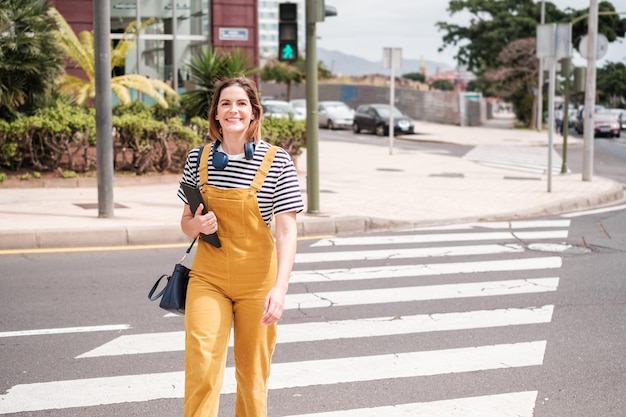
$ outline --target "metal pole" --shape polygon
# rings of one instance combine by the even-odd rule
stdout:
[[[141,74],[141,42],[140,38],[141,34],[139,30],[141,26],[141,10],[140,12],[141,6],[141,1],[138,1],[136,5],[136,48],[137,70],[137,74]]]
[[[556,60],[554,56],[549,59],[549,75],[548,114],[548,136],[549,140],[548,147],[548,170],[547,175],[548,181],[547,188],[547,192],[551,192],[552,178],[552,164],[553,142],[553,138],[555,122],[555,111],[554,106],[555,96]]]
[[[392,155],[393,154],[394,132],[394,125],[395,127],[394,118],[395,94],[395,64],[394,66],[395,58],[395,48],[391,48],[391,52],[390,79],[390,104],[389,127],[389,154]]]
[[[587,43],[587,62],[586,83],[584,113],[583,141],[583,166],[582,181],[592,181],[593,171],[594,123],[595,103],[596,89],[596,67],[597,45],[598,23],[598,0],[590,0]]]
[[[307,212],[311,214],[316,214],[320,212],[319,203],[319,160],[318,137],[318,83],[316,33],[316,0],[306,0],[306,13],[305,17],[306,25],[306,91],[307,102],[306,135],[307,173]]]
[[[98,204],[99,217],[108,218],[113,217],[114,213],[113,192],[113,151],[112,136],[111,59],[110,30],[110,0],[105,0],[93,1],[94,27],[95,82],[96,100],[96,133]]]
[[[543,104],[542,90],[543,86],[543,71],[544,73],[543,64],[543,58],[539,58],[539,72],[538,76],[537,103],[537,130],[541,132],[542,128]],[[545,2],[542,0],[541,5],[541,24],[543,25],[545,22]]]
[[[563,142],[561,174],[566,174],[568,169],[567,166],[567,146],[569,130],[569,115],[570,89],[570,80],[572,64],[571,58],[564,58],[562,62],[562,69],[565,64],[567,69],[563,72],[565,76],[564,89],[563,120],[561,129],[562,129]]]
[[[172,88],[176,91],[178,91],[178,74],[177,51],[177,5],[176,0],[172,1],[172,33],[173,31],[172,47],[171,51],[172,55]]]

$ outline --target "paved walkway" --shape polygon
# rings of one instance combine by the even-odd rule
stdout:
[[[462,127],[416,122],[416,134],[400,139],[469,145],[476,147],[465,158],[427,150],[404,151],[396,148],[391,155],[388,147],[325,141],[319,142],[319,214],[303,213],[298,216],[299,235],[304,237],[372,231],[378,231],[479,221],[513,219],[537,215],[553,214],[604,205],[624,199],[622,185],[602,177],[593,177],[593,181],[583,181],[580,173],[552,173],[551,192],[547,191],[548,133],[501,127],[511,124],[504,116],[499,116],[485,127]],[[113,193],[116,206],[113,218],[98,218],[96,179],[42,181],[33,179],[26,184],[0,184],[0,250],[39,248],[183,243],[188,241],[178,227],[183,205],[176,195],[179,175],[167,175],[155,177],[116,178]],[[302,154],[296,161],[306,205],[306,154]],[[570,138],[568,146],[581,146],[580,139]],[[553,166],[561,167],[558,155],[553,151]],[[483,155],[500,155],[498,164]],[[555,135],[555,147],[562,139]]]

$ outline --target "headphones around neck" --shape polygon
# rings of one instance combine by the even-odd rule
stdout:
[[[212,163],[213,167],[219,170],[223,170],[228,165],[229,159],[227,154],[223,152],[218,151],[218,147],[220,142],[221,141],[215,140],[212,149],[213,156],[212,159]],[[252,160],[254,155],[256,142],[253,138],[252,140],[244,144],[244,156],[246,160]]]

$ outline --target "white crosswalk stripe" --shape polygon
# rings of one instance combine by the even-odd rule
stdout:
[[[521,296],[535,294],[547,301],[558,288],[563,260],[559,255],[534,253],[527,249],[529,243],[566,238],[569,219],[554,221],[528,221],[481,223],[417,230],[402,234],[324,239],[311,244],[311,252],[298,253],[284,312],[325,311],[317,321],[290,322],[279,325],[277,345],[284,349],[296,349],[306,343],[358,343],[369,338],[383,337],[391,340],[402,335],[450,334],[488,329],[493,332],[518,326],[545,326],[551,323],[555,307],[552,303],[514,305],[487,309],[472,308],[472,303],[485,298],[511,301]],[[538,338],[509,340],[500,339],[492,344],[477,341],[425,349],[410,345],[401,349],[389,342],[386,352],[365,353],[367,345],[358,353],[328,358],[305,357],[301,360],[274,361],[269,389],[276,391],[293,388],[326,387],[349,383],[376,383],[383,380],[437,376],[534,367],[542,367],[548,341]],[[184,373],[180,371],[41,382],[16,385],[0,396],[0,415],[77,407],[89,407],[183,397]],[[525,385],[518,390],[507,389],[503,392],[480,392],[475,396],[422,402],[382,403],[366,408],[334,406],[322,412],[297,414],[295,404],[287,417],[451,416],[466,417],[532,416],[538,392]],[[122,334],[76,357],[75,361],[114,361],[127,355],[143,355],[184,351],[184,331],[156,333]],[[384,315],[334,319],[331,312],[342,308],[365,309],[377,305],[390,306],[436,300],[457,300],[455,310],[412,314]],[[227,367],[222,394],[229,395],[236,391],[234,368]],[[380,287],[381,282],[401,280],[402,285]],[[20,337],[24,335],[13,334],[6,337]],[[482,243],[490,239],[498,243]],[[132,324],[122,330],[132,329]]]

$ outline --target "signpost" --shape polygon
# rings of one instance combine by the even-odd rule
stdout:
[[[549,71],[548,128],[548,165],[547,170],[548,184],[547,191],[551,193],[552,169],[553,135],[555,127],[554,109],[555,93],[556,62],[563,58],[569,58],[571,55],[571,23],[553,24],[542,24],[537,27],[537,57],[545,61],[548,65]]]
[[[393,152],[394,128],[394,117],[395,95],[395,69],[401,68],[402,58],[402,52],[401,48],[383,48],[383,67],[390,70],[390,104],[389,127],[389,154],[391,155]]]

